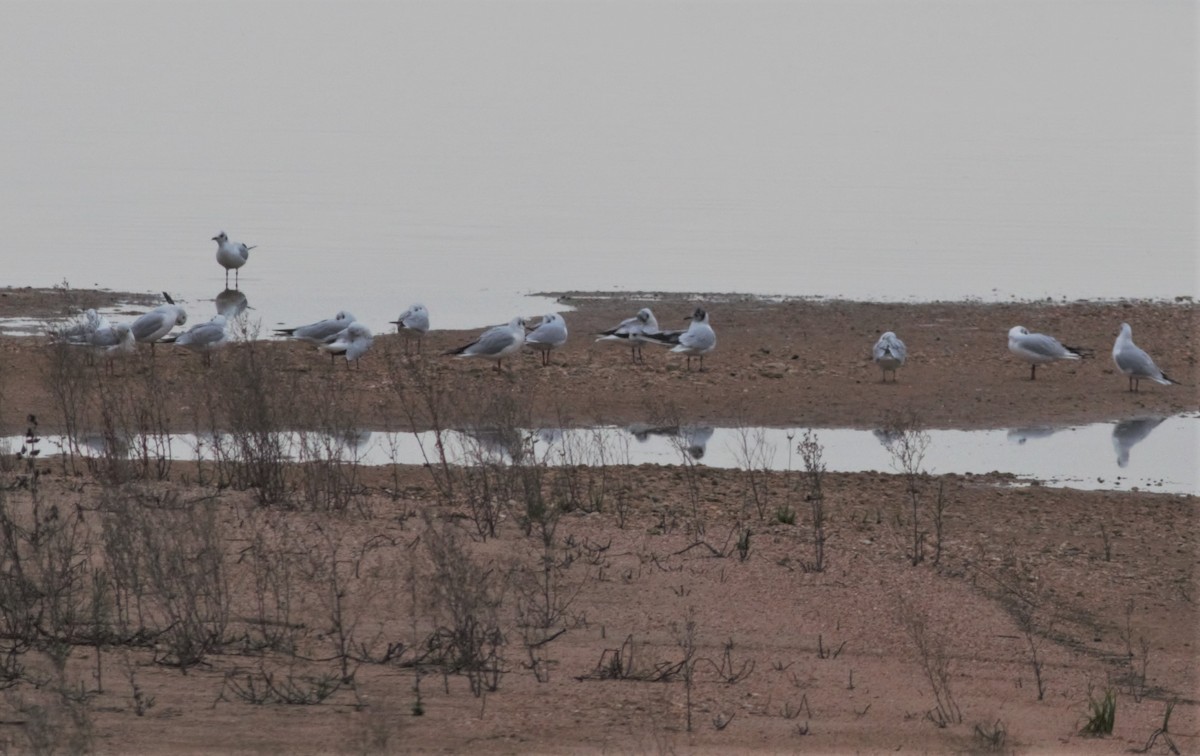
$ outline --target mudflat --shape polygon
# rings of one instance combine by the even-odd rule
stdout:
[[[984,304],[968,303],[885,304],[835,301],[772,301],[742,296],[678,298],[650,295],[617,298],[564,293],[560,301],[576,309],[565,315],[571,338],[544,369],[533,352],[505,362],[498,374],[489,362],[449,358],[442,353],[473,340],[480,331],[431,331],[418,354],[406,355],[402,336],[378,333],[372,352],[352,371],[342,359],[332,363],[311,345],[282,341],[235,342],[226,351],[254,349],[262,363],[301,390],[344,392],[355,396],[363,424],[377,428],[403,428],[413,421],[396,402],[397,390],[414,384],[412,371],[463,400],[500,393],[532,397],[532,422],[585,424],[641,422],[665,413],[690,422],[743,422],[769,426],[878,427],[889,416],[904,412],[926,427],[963,429],[1112,420],[1150,414],[1175,414],[1200,409],[1197,357],[1200,310],[1193,302],[1051,303]],[[37,413],[45,429],[53,429],[51,350],[43,337],[0,337],[5,405],[0,427],[10,434],[23,431],[26,414]],[[718,340],[716,350],[688,372],[684,358],[656,345],[644,347],[644,363],[633,364],[628,348],[594,342],[595,336],[645,306],[653,307],[662,328],[684,328],[695,305],[707,308]],[[169,421],[178,430],[189,430],[184,418],[206,373],[197,356],[162,346],[155,360],[144,347],[138,358],[118,364],[103,380],[111,385],[134,381],[154,365],[158,386],[177,406]],[[1029,365],[1007,351],[1007,331],[1017,324],[1090,350],[1093,357],[1041,366],[1031,382]],[[1132,325],[1134,339],[1179,386],[1161,386],[1145,380],[1134,394],[1111,360],[1111,349],[1122,322]],[[885,385],[870,355],[876,339],[890,329],[908,346],[908,363]],[[51,314],[60,295],[44,290],[41,309],[32,310],[35,296],[0,297],[0,317],[14,317],[14,307]],[[206,320],[211,314],[192,310],[190,324]]]
[[[316,752],[972,752],[1167,753],[1200,751],[1197,579],[1200,547],[1196,497],[1017,485],[1007,476],[923,476],[917,456],[911,474],[820,474],[819,444],[798,450],[793,471],[709,470],[684,458],[675,466],[612,466],[580,449],[585,465],[551,468],[521,457],[470,466],[353,466],[316,443],[300,461],[273,456],[261,433],[275,428],[450,427],[466,421],[508,431],[538,423],[666,421],[872,427],[898,417],[917,446],[921,428],[1091,421],[1197,411],[1194,304],[1043,304],[771,302],[739,297],[602,299],[569,296],[571,339],[545,369],[529,354],[502,369],[440,355],[478,332],[432,332],[415,356],[399,336],[383,334],[357,370],[293,342],[234,343],[206,369],[195,356],[159,348],[105,369],[29,337],[0,337],[0,420],[9,433],[64,428],[111,435],[224,428],[245,442],[246,458],[185,463],[157,458],[152,448],[88,457],[5,453],[0,468],[0,557],[4,570],[0,742],[14,750],[94,750],[107,753]],[[668,328],[699,304],[709,310],[719,343],[702,370],[688,371],[679,356],[646,347],[644,365],[591,337],[648,304]],[[1036,382],[1005,346],[1013,324],[1096,350],[1094,358],[1039,368]],[[1132,394],[1107,355],[1120,322],[1181,386],[1147,385]],[[894,330],[910,347],[897,383],[882,384],[869,350],[883,330]],[[1102,719],[1107,695],[1114,714],[1111,734],[1084,733]]]

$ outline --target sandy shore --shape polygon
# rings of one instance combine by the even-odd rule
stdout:
[[[977,304],[973,303],[878,304],[835,301],[766,301],[749,297],[613,299],[568,295],[561,300],[576,309],[565,316],[572,337],[547,369],[539,366],[535,354],[524,354],[497,375],[487,363],[447,358],[441,353],[471,340],[479,332],[431,331],[419,357],[406,358],[401,337],[378,333],[374,349],[357,372],[330,363],[308,345],[272,341],[255,344],[259,360],[303,390],[326,392],[332,387],[357,402],[361,423],[373,428],[404,428],[410,421],[397,399],[397,387],[414,383],[413,371],[459,398],[509,394],[535,398],[532,423],[548,424],[566,420],[575,424],[644,422],[661,415],[710,424],[744,422],[768,426],[877,427],[896,412],[909,413],[928,428],[981,428],[1113,420],[1150,414],[1167,415],[1200,409],[1197,357],[1200,311],[1194,303]],[[708,308],[719,343],[702,370],[686,371],[682,357],[647,347],[645,364],[631,365],[628,349],[595,343],[592,335],[628,317],[641,306],[653,306],[663,328],[686,326],[683,317],[697,304]],[[1,386],[6,396],[0,426],[8,434],[22,431],[27,414],[36,413],[50,430],[56,413],[47,378],[51,352],[43,338],[0,337]],[[138,359],[117,366],[116,376],[96,378],[111,385],[135,381],[154,365],[159,384],[177,405],[170,421],[183,431],[187,406],[194,402],[199,377],[210,375],[193,355],[167,348],[152,362],[146,349]],[[1066,343],[1094,349],[1094,358],[1041,367],[1036,381],[1029,381],[1029,366],[1007,352],[1007,331],[1015,324],[1056,336]],[[1131,394],[1109,355],[1121,322],[1131,323],[1135,339],[1181,387],[1142,382],[1142,391]],[[908,344],[909,358],[896,383],[882,384],[880,371],[870,360],[870,349],[884,330],[893,330]],[[29,312],[37,298],[27,293],[20,298],[0,297],[0,317],[12,317],[15,304]],[[57,302],[54,292],[44,292],[47,302]]]
[[[1015,486],[1005,476],[940,476],[920,483],[916,510],[903,476],[873,473],[824,475],[820,499],[801,472],[763,474],[689,466],[440,469],[271,463],[255,468],[180,463],[139,468],[125,460],[8,457],[0,464],[1,563],[36,581],[72,574],[54,555],[99,567],[84,587],[5,594],[8,607],[54,598],[56,610],[33,612],[44,639],[73,626],[64,616],[108,617],[116,635],[96,645],[77,627],[62,667],[46,645],[21,646],[19,671],[0,712],[0,744],[15,750],[91,748],[104,753],[317,752],[955,752],[1123,753],[1146,745],[1173,704],[1168,735],[1183,753],[1200,750],[1200,610],[1196,605],[1200,531],[1195,497]],[[529,354],[503,370],[440,356],[477,332],[433,332],[415,357],[396,335],[381,334],[359,371],[336,365],[306,346],[278,341],[233,344],[211,367],[168,348],[117,364],[113,375],[35,337],[0,337],[0,426],[20,434],[34,413],[42,431],[169,430],[275,427],[405,427],[667,421],[875,427],[899,411],[926,427],[972,428],[1090,421],[1197,411],[1197,308],[1192,303],[1044,304],[769,302],[746,297],[600,299],[565,296],[572,339],[545,369]],[[591,335],[649,303],[668,328],[699,303],[709,308],[720,343],[702,371],[687,372],[680,358],[647,348],[645,365],[631,365],[627,350],[594,344]],[[462,667],[444,654],[463,596],[473,596],[473,617],[499,632],[496,687],[473,692]],[[1036,381],[1006,349],[1006,330],[1017,323],[1096,350],[1096,358],[1042,368]],[[1122,321],[1182,386],[1147,385],[1132,395],[1107,356]],[[883,384],[868,352],[882,330],[895,330],[909,344],[910,360],[895,384]],[[1111,689],[1118,706],[1112,735],[1082,736],[1090,702]],[[55,292],[0,296],[0,318],[56,311]],[[213,644],[185,674],[172,665],[187,638]],[[187,595],[220,620],[197,621],[173,614]],[[481,527],[480,511],[494,514],[492,533]],[[1169,753],[1161,735],[1150,752]]]

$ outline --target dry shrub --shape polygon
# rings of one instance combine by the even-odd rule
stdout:
[[[504,649],[507,642],[500,619],[505,587],[502,577],[493,565],[481,562],[466,548],[454,525],[435,521],[427,514],[422,538],[429,561],[427,574],[424,579],[426,585],[425,606],[437,623],[437,629],[428,641],[429,647],[437,653],[446,672],[465,674],[474,696],[480,696],[486,691],[496,691],[505,668]]]
[[[181,503],[174,491],[159,500],[136,489],[126,487],[107,490],[103,503],[103,544],[107,570],[117,602],[125,607],[121,614],[131,622],[137,617],[136,629],[159,637],[158,662],[186,669],[199,663],[224,645],[230,616],[230,592],[226,574],[225,538],[213,499]]]

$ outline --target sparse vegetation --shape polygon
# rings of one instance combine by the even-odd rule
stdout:
[[[805,470],[805,478],[808,484],[806,499],[810,502],[813,546],[813,560],[806,565],[807,570],[815,572],[825,571],[826,518],[824,480],[826,470],[823,455],[823,449],[816,434],[808,429],[797,447]]]
[[[629,449],[576,427],[561,408],[551,429],[536,427],[533,393],[508,380],[469,394],[420,357],[400,357],[379,385],[412,422],[376,411],[377,398],[338,384],[348,374],[301,370],[261,344],[236,343],[196,383],[153,364],[132,359],[116,377],[91,385],[101,371],[65,354],[58,371],[78,370],[80,404],[37,418],[13,410],[11,391],[0,392],[0,403],[29,430],[0,460],[0,752],[105,750],[119,731],[144,745],[147,734],[204,721],[278,722],[305,706],[304,724],[283,735],[291,748],[320,728],[346,728],[345,748],[379,752],[440,736],[459,748],[471,738],[521,737],[501,747],[535,750],[603,730],[621,748],[625,725],[702,749],[735,749],[750,739],[827,749],[852,727],[903,733],[924,750],[1012,750],[1024,716],[1063,717],[1037,699],[1079,701],[1081,675],[1063,674],[1064,663],[1110,674],[1113,717],[1118,693],[1140,701],[1171,701],[1145,750],[1189,751],[1195,737],[1168,731],[1174,696],[1181,696],[1176,725],[1193,719],[1172,664],[1179,652],[1153,633],[1145,606],[1101,605],[1093,582],[1064,583],[1061,574],[1118,581],[1176,553],[1143,539],[1115,507],[1101,517],[1108,537],[1127,545],[1102,560],[1094,524],[1084,529],[1082,544],[1054,537],[1054,512],[1028,506],[1045,492],[920,474],[846,476],[827,472],[816,432],[789,441],[787,470],[768,470],[764,436],[746,436],[735,471],[714,469],[679,432],[689,420],[676,410],[663,427],[674,428],[679,459],[664,467],[629,465]],[[427,466],[363,464],[364,424],[423,431]],[[963,706],[976,709],[978,675],[1001,680],[1019,674],[1000,720],[961,727]],[[914,697],[882,698],[878,669],[912,664]],[[1004,609],[1015,624],[974,636],[972,618],[947,620],[947,596],[967,615]],[[204,446],[200,462],[174,460],[167,440],[181,424]],[[1188,574],[1177,569],[1166,577],[1171,611],[1190,611]],[[942,569],[903,571],[911,586],[893,581],[899,556]],[[909,614],[885,611],[894,592],[914,596]],[[55,444],[70,411],[79,440]],[[903,479],[903,512],[894,519],[887,510]],[[1064,649],[1095,648],[1095,656],[1066,662]],[[1169,548],[1189,549],[1192,535],[1180,532]]]
[[[930,476],[924,469],[924,459],[930,443],[929,435],[921,429],[918,418],[910,414],[897,414],[885,423],[885,433],[888,440],[887,447],[893,458],[893,467],[904,479],[906,496],[910,506],[911,532],[909,558],[913,567],[924,561],[926,531],[921,529],[920,508]],[[939,503],[936,510],[939,524],[945,507]],[[938,551],[940,556],[940,524]]]
[[[1081,734],[1097,737],[1111,735],[1114,727],[1117,704],[1117,691],[1111,687],[1106,689],[1102,697],[1098,698],[1094,697],[1090,689],[1088,695],[1088,710],[1084,724],[1080,730]]]

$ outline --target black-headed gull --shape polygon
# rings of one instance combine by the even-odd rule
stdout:
[[[344,330],[352,323],[356,321],[355,315],[347,311],[342,310],[337,312],[333,318],[329,318],[299,327],[275,329],[274,334],[284,336],[319,345]]]
[[[873,348],[873,360],[882,369],[882,381],[886,382],[887,373],[891,371],[895,383],[897,369],[905,364],[907,352],[906,346],[893,331],[884,332]]]
[[[1045,364],[1061,360],[1078,360],[1085,355],[1086,350],[1079,347],[1065,346],[1052,336],[1038,333],[1030,333],[1024,326],[1015,326],[1008,332],[1008,348],[1015,355],[1031,363],[1031,380],[1036,380],[1036,369],[1039,364]]]
[[[84,342],[94,333],[98,330],[111,327],[111,325],[107,318],[101,315],[94,309],[87,309],[79,318],[69,324],[50,332],[51,336],[75,343]]]
[[[238,270],[248,261],[249,251],[255,247],[231,241],[225,232],[221,231],[217,236],[212,237],[212,240],[217,242],[218,246],[216,256],[217,262],[225,268],[225,284],[228,289],[228,274],[231,269],[235,271],[235,288],[238,284]]]
[[[112,372],[114,359],[136,353],[136,343],[130,325],[125,323],[119,323],[114,325],[97,329],[83,338],[77,338],[70,341],[71,344],[90,347],[91,353],[105,359],[107,372]]]
[[[397,333],[404,332],[406,353],[408,351],[410,334],[415,334],[419,353],[423,337],[430,330],[429,312],[423,304],[416,303],[400,314],[396,321],[389,321],[397,327]]]
[[[1152,380],[1163,385],[1178,384],[1175,380],[1168,377],[1156,365],[1147,353],[1133,343],[1131,326],[1127,323],[1122,323],[1120,331],[1115,341],[1112,354],[1114,362],[1119,371],[1129,377],[1129,391],[1140,391],[1139,380],[1144,379]]]
[[[155,344],[168,335],[174,327],[184,325],[187,321],[186,310],[168,297],[168,304],[157,307],[134,320],[131,327],[135,340],[140,343],[150,343],[154,355]]]
[[[519,316],[512,319],[509,324],[490,328],[474,341],[457,349],[448,351],[444,354],[462,357],[474,357],[496,361],[496,371],[501,371],[502,360],[520,351],[525,341],[525,319]]]
[[[631,348],[631,359],[635,362],[642,361],[642,345],[648,341],[646,335],[659,333],[659,327],[653,312],[648,308],[642,308],[634,317],[626,319],[613,328],[599,333],[595,341],[627,345]]]
[[[212,353],[226,345],[227,341],[227,318],[222,315],[216,315],[208,322],[195,325],[187,331],[175,337],[169,337],[162,339],[163,343],[171,343],[202,355],[204,364],[211,364]]]
[[[361,367],[359,360],[373,346],[373,334],[365,324],[356,321],[351,323],[339,333],[331,336],[319,345],[320,349],[330,354],[332,358],[339,354],[344,355],[348,366],[352,360],[357,367]]]
[[[703,357],[714,350],[717,342],[714,330],[710,327],[708,314],[703,308],[697,307],[692,315],[686,318],[692,320],[690,325],[686,331],[668,331],[645,335],[652,341],[663,344],[673,344],[672,352],[687,355],[687,369],[691,371],[691,360],[693,356],[700,357],[700,370],[703,370]]]
[[[525,345],[541,353],[542,366],[550,365],[550,352],[560,347],[567,341],[568,335],[567,327],[564,319],[558,313],[549,313],[543,317],[539,325],[525,336]]]

